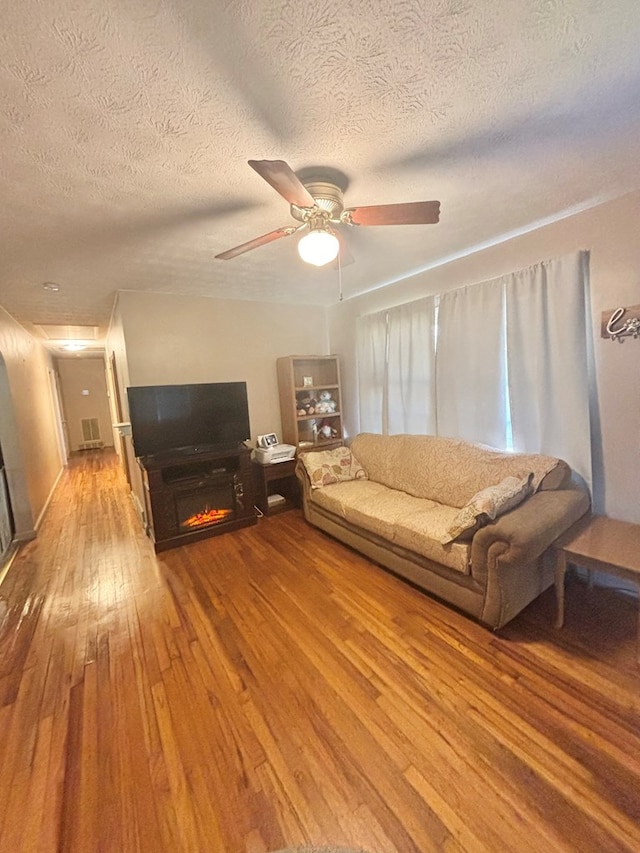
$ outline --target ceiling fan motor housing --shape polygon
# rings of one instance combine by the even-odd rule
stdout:
[[[344,208],[343,194],[349,183],[344,173],[332,168],[307,167],[296,174],[284,160],[248,160],[249,165],[289,203],[292,217],[302,224],[296,227],[282,227],[216,255],[218,259],[228,260],[256,248],[303,230],[309,231],[300,241],[299,246],[310,237],[321,238],[328,237],[333,252],[341,238],[329,225],[366,226],[436,224],[439,220],[440,203],[436,201],[412,202]]]
[[[343,195],[342,190],[334,184],[327,182],[310,182],[304,185],[314,199],[318,210],[327,214],[326,218],[331,221],[340,222],[340,216],[344,208]],[[310,215],[308,209],[299,207],[293,204],[290,206],[292,216],[297,220],[302,222],[306,222]]]

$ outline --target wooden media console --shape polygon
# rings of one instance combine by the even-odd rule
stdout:
[[[257,522],[250,450],[244,444],[190,454],[177,451],[138,460],[143,479],[146,517],[146,530],[157,552],[251,525]]]

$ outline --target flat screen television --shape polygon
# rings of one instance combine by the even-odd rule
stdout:
[[[246,382],[225,382],[176,385],[146,386],[132,386],[127,389],[130,418],[135,455],[139,457],[150,457],[172,452],[195,454],[222,447],[240,444],[250,437],[250,428]]]

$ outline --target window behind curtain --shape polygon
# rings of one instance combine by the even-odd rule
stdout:
[[[504,314],[505,287],[503,279],[461,288],[444,294],[440,298],[438,320],[438,344],[436,358],[436,370],[439,434],[487,444],[494,447],[507,448],[507,408],[508,404]]]
[[[387,363],[387,312],[381,312],[364,316],[357,319],[357,361],[359,404],[360,430],[364,432],[386,433]]]
[[[391,309],[388,313],[387,341],[388,345],[387,372],[387,427],[390,434],[408,433],[415,434],[436,432],[435,381],[435,300],[430,297]]]
[[[361,431],[396,434],[401,433],[430,433],[435,431],[435,301],[433,296],[395,308],[359,318],[357,324],[358,381]]]
[[[590,367],[592,359],[589,300],[588,252],[580,252],[538,264],[509,276],[506,288],[507,357],[509,368],[509,388],[514,450],[545,453],[563,458],[592,486],[592,475],[590,405],[595,393]]]
[[[448,292],[440,297],[436,328],[433,296],[361,319],[357,328],[362,430],[378,432],[436,433],[523,452],[540,452],[562,457],[591,485],[591,435],[589,415],[593,385],[589,367],[591,363],[588,286],[588,252],[579,252],[489,281]]]

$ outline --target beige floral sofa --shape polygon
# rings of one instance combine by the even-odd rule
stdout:
[[[573,482],[571,468],[563,461],[549,456],[501,452],[490,448],[444,437],[405,435],[386,436],[363,433],[355,437],[350,447],[301,454],[295,470],[302,486],[303,511],[307,521],[430,593],[468,613],[490,628],[502,627],[553,582],[553,567],[549,545],[590,508],[587,489]]]

